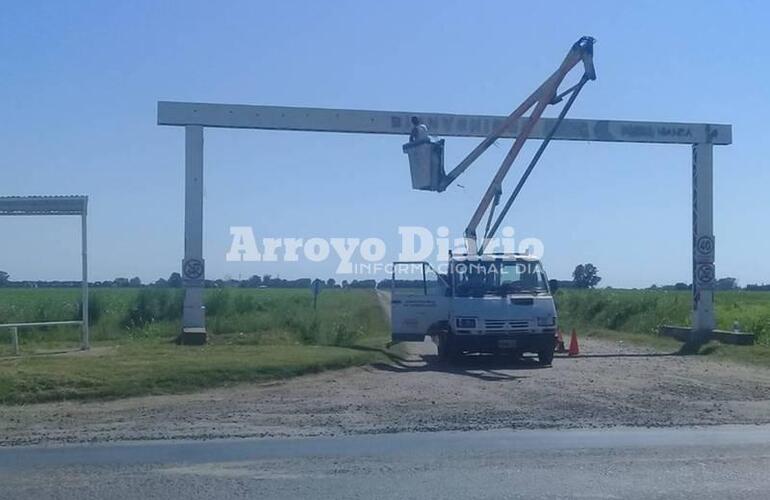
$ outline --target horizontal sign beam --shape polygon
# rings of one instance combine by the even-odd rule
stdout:
[[[88,200],[87,196],[25,196],[21,197],[0,197],[0,216],[15,215],[82,215],[86,213]]]
[[[408,135],[411,129],[410,117],[417,116],[428,126],[430,134],[436,136],[485,137],[504,120],[503,116],[335,109],[270,106],[194,103],[159,101],[158,106],[158,124],[176,126],[197,125],[207,127],[352,133]],[[732,129],[730,125],[662,122],[573,119],[564,119],[553,139],[560,140],[684,144],[708,143],[724,145],[732,143]],[[543,139],[555,120],[543,117],[536,125],[530,137],[536,139]],[[502,137],[514,138],[527,118],[523,118],[506,132]]]

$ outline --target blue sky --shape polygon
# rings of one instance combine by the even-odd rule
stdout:
[[[597,38],[595,58],[599,79],[586,87],[571,112],[571,117],[732,123],[734,144],[715,149],[715,225],[718,276],[736,276],[741,283],[770,282],[767,190],[770,183],[766,132],[770,106],[768,59],[770,8],[764,2],[368,2],[4,2],[0,19],[0,195],[85,193],[90,196],[91,277],[140,276],[145,282],[179,269],[183,245],[183,132],[177,128],[156,126],[156,101],[161,100],[506,114],[552,71],[575,40],[586,33]],[[507,148],[495,148],[444,194],[411,191],[401,137],[225,130],[206,130],[205,251],[209,278],[267,273],[284,277],[332,276],[337,263],[226,263],[230,225],[251,225],[260,237],[381,237],[392,251],[400,246],[398,225],[447,226],[459,236]],[[606,285],[631,287],[690,280],[690,150],[685,146],[553,143],[508,218],[518,237],[535,236],[545,243],[545,261],[551,277],[567,278],[578,262],[596,263]],[[77,279],[79,272],[79,222],[73,218],[0,218],[0,267],[17,279]],[[478,142],[469,138],[447,140],[447,164],[454,164]]]

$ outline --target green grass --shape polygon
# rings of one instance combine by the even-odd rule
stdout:
[[[556,295],[560,326],[567,331],[574,328],[595,336],[644,344],[663,349],[673,350],[682,345],[658,334],[658,326],[663,324],[687,326],[691,324],[691,292],[685,291],[634,290],[560,290]],[[734,321],[738,321],[742,330],[756,333],[756,346],[731,346],[713,342],[701,347],[699,352],[715,358],[770,366],[770,292],[727,291],[715,293],[715,306],[718,328],[732,330]]]
[[[54,327],[20,331],[22,357],[11,357],[9,331],[0,331],[0,404],[16,404],[68,399],[95,399],[184,392],[236,382],[258,381],[371,362],[392,355],[383,348],[389,337],[389,327],[373,290],[324,290],[319,297],[317,312],[312,309],[312,296],[309,290],[279,289],[223,289],[206,291],[207,323],[212,342],[204,347],[176,346],[171,342],[180,329],[181,289],[94,289],[91,302],[93,350],[83,353],[74,350],[79,338],[78,327]],[[681,344],[657,334],[658,324],[689,324],[691,298],[689,292],[610,290],[562,290],[556,294],[561,326],[566,330],[576,327],[582,334],[649,345],[672,352]],[[743,329],[757,333],[758,344],[747,348],[710,343],[699,352],[720,359],[770,366],[770,292],[721,292],[715,297],[719,327],[731,330],[733,321],[739,321]],[[0,323],[76,319],[80,307],[78,290],[55,289],[0,289]]]
[[[20,331],[22,357],[11,357],[7,330],[0,335],[0,403],[15,404],[68,399],[114,398],[150,394],[166,394],[183,392],[230,383],[271,379],[366,363],[385,358],[389,329],[374,292],[365,290],[324,290],[319,297],[318,310],[312,310],[312,294],[306,290],[237,289],[207,290],[208,329],[212,333],[209,345],[203,347],[177,346],[171,342],[179,330],[181,304],[179,290],[151,290],[112,289],[94,291],[96,315],[93,327],[93,349],[89,352],[72,352],[79,335],[78,328],[66,327]],[[79,306],[77,290],[18,290],[2,289],[0,293],[0,322],[69,319],[76,318]]]
[[[289,289],[206,289],[207,329],[214,334],[246,332],[255,334],[250,341],[281,342],[297,341],[305,344],[346,345],[370,331],[384,328],[382,314],[371,290],[325,290],[320,294],[316,312],[312,307],[312,294],[309,290]],[[91,337],[95,340],[118,340],[173,337],[181,329],[182,289],[93,289],[89,303],[91,322]],[[80,296],[79,290],[57,289],[7,289],[0,289],[0,323],[64,320],[79,320]],[[30,342],[46,342],[77,338],[78,327],[63,326],[23,330],[22,338]]]
[[[18,358],[4,358],[0,360],[0,403],[16,404],[69,399],[118,398],[140,395],[181,393],[236,382],[257,381],[291,376],[366,363],[376,359],[377,351],[327,346],[287,345],[258,345],[216,344],[203,347],[182,347],[154,342],[142,342],[116,346],[94,346],[94,352],[52,355],[29,355]]]
[[[621,341],[632,344],[653,348],[661,352],[677,352],[682,346],[682,342],[676,340],[668,337],[657,335],[651,335],[604,329],[584,325],[577,329],[580,338],[586,337],[593,338],[597,338],[614,341]],[[566,341],[570,340],[567,336]]]

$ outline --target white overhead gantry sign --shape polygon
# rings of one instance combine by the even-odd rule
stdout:
[[[206,341],[203,304],[203,292],[205,269],[202,250],[203,194],[203,131],[205,127],[376,134],[408,135],[412,128],[410,118],[417,115],[433,135],[449,137],[486,137],[505,120],[504,116],[472,115],[408,112],[193,103],[160,101],[158,105],[158,125],[185,126],[185,252],[182,266],[185,290],[182,342],[196,343]],[[675,144],[692,146],[692,171],[693,333],[705,333],[714,329],[713,289],[715,280],[713,218],[713,146],[732,144],[731,125],[607,120],[564,119],[552,139],[559,140]],[[555,119],[541,118],[530,135],[531,139],[543,139],[553,126]],[[524,117],[501,136],[514,139],[528,118]]]

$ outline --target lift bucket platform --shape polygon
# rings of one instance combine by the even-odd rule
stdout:
[[[444,139],[433,141],[430,138],[408,143],[403,145],[403,151],[408,155],[410,167],[412,184],[413,189],[435,191],[441,191],[441,184],[445,176],[444,165]]]

